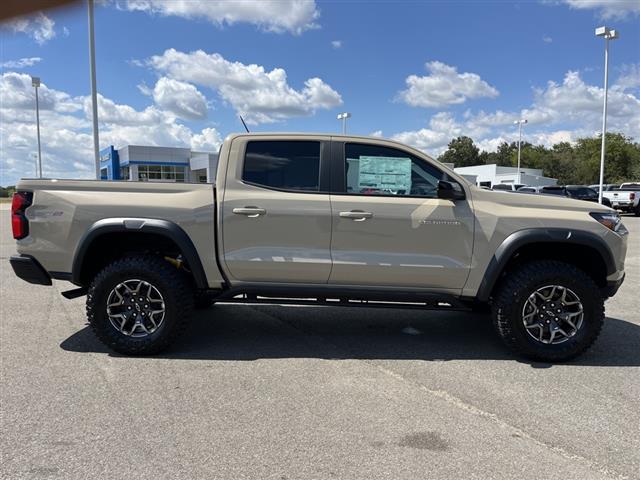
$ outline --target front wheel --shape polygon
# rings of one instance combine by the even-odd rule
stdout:
[[[163,259],[149,255],[139,255],[119,259],[108,265],[95,277],[88,291],[86,305],[89,324],[101,342],[113,350],[128,355],[146,355],[158,353],[168,347],[184,330],[193,308],[193,296],[185,275]]]
[[[533,360],[546,361],[563,361],[568,360],[580,354],[590,347],[600,333],[604,320],[604,300],[599,289],[591,277],[573,265],[557,261],[535,261],[522,265],[508,274],[498,287],[493,304],[492,313],[495,326],[504,343],[515,352]]]

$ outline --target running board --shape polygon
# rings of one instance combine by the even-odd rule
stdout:
[[[468,311],[469,307],[457,297],[447,294],[404,291],[400,292],[375,290],[366,291],[358,289],[337,289],[333,292],[329,289],[282,287],[284,288],[262,287],[237,287],[224,291],[214,297],[216,302],[285,305],[339,306],[352,307],[383,308],[433,310]]]

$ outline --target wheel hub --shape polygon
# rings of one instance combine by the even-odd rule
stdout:
[[[130,279],[116,285],[109,294],[107,301],[107,312],[111,325],[122,334],[133,337],[144,337],[153,333],[162,325],[165,314],[165,305],[164,300],[158,289],[148,282],[137,279]]]
[[[582,326],[584,316],[582,303],[579,298],[572,290],[560,285],[548,285],[538,289],[530,295],[523,306],[522,317],[524,326],[528,334],[537,341],[546,344],[558,344],[566,341],[575,335]]]

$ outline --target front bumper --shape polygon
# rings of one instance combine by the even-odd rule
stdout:
[[[19,255],[10,257],[10,263],[16,275],[29,283],[43,285],[52,285],[52,280],[49,274],[36,259],[27,255]]]
[[[602,290],[604,298],[609,298],[615,295],[622,284],[626,275],[623,273],[619,279],[615,280],[611,280],[607,281],[607,285]]]

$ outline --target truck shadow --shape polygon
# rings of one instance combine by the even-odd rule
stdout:
[[[207,310],[196,313],[188,330],[182,338],[167,351],[151,358],[165,358],[224,361],[248,361],[262,359],[302,358],[374,360],[379,359],[439,361],[460,360],[517,360],[528,364],[535,368],[549,368],[551,364],[530,362],[514,356],[504,348],[494,331],[489,316],[460,312],[429,312],[413,310],[321,307],[260,306],[243,306],[219,304]],[[640,366],[640,326],[620,319],[607,318],[600,338],[588,352],[564,365],[587,366]],[[68,351],[106,353],[113,356],[122,356],[104,348],[87,326],[60,343],[61,348]]]

